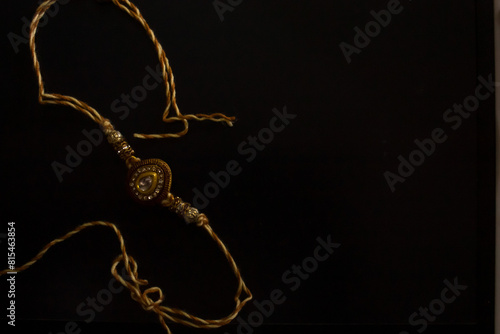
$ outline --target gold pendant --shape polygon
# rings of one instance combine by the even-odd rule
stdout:
[[[147,159],[145,160],[141,160],[130,165],[127,180],[127,189],[132,198],[137,201],[144,204],[156,204],[167,198],[170,191],[172,176],[170,168],[167,163],[159,159]]]

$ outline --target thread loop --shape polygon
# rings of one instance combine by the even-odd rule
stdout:
[[[9,272],[20,272],[26,270],[40,260],[48,250],[57,244],[66,240],[87,228],[97,226],[102,226],[110,228],[115,232],[119,242],[121,254],[114,259],[111,268],[111,273],[116,280],[130,291],[131,298],[140,304],[144,310],[156,313],[163,328],[170,334],[171,332],[167,322],[168,321],[196,328],[217,328],[229,323],[234,319],[245,304],[252,299],[252,295],[247,287],[235,262],[231,255],[223,243],[207,223],[202,226],[214,241],[225,256],[238,282],[236,293],[234,298],[235,306],[232,312],[223,318],[217,319],[204,319],[193,315],[180,309],[175,308],[162,305],[164,301],[164,294],[160,287],[151,287],[143,291],[143,287],[149,284],[147,280],[140,278],[138,272],[138,265],[134,258],[127,253],[124,239],[119,229],[115,224],[103,221],[94,221],[80,225],[60,238],[55,239],[44,246],[34,258],[23,265],[12,270],[8,269],[0,271],[0,276],[7,274]],[[117,268],[120,263],[125,268],[126,274],[125,278],[119,274]],[[155,300],[149,295],[157,294],[157,299]]]
[[[163,122],[167,123],[178,122],[182,122],[184,129],[176,133],[151,134],[135,133],[134,137],[142,139],[165,138],[178,138],[185,135],[188,131],[189,127],[189,121],[193,120],[198,121],[204,121],[206,120],[223,123],[229,126],[233,125],[236,117],[229,117],[221,113],[205,114],[182,114],[177,106],[174,76],[168,59],[162,47],[153,31],[149,26],[137,7],[128,0],[96,0],[99,2],[111,2],[138,22],[146,31],[149,38],[153,43],[157,53],[162,71],[162,77],[165,84],[166,105],[162,117]],[[60,94],[50,93],[46,93],[36,49],[35,38],[39,23],[46,12],[57,0],[44,0],[39,6],[33,18],[30,28],[30,37],[29,41],[34,67],[38,81],[39,91],[38,99],[40,104],[55,104],[68,106],[84,114],[100,125],[105,126],[106,119],[100,115],[98,111],[86,103],[73,97]],[[126,157],[130,153],[126,147],[120,155]],[[175,115],[170,115],[172,109]]]

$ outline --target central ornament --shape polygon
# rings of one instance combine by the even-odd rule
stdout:
[[[128,190],[131,196],[137,201],[147,204],[152,204],[160,202],[167,197],[170,190],[172,176],[168,164],[161,160],[157,159],[147,159],[135,163],[130,167],[128,175]]]

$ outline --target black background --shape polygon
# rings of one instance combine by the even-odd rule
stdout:
[[[242,170],[204,209],[213,227],[231,251],[256,300],[263,301],[276,289],[281,289],[287,299],[254,332],[281,332],[294,329],[316,332],[358,333],[382,328],[386,333],[417,332],[407,321],[411,314],[440,296],[445,279],[467,285],[467,289],[431,323],[425,333],[492,333],[494,268],[494,97],[488,99],[455,131],[442,119],[445,111],[474,93],[478,76],[486,77],[493,72],[493,1],[401,1],[402,11],[348,64],[338,44],[353,43],[355,30],[373,19],[369,11],[386,9],[388,1],[243,1],[220,19],[211,1],[137,1],[136,3],[165,49],[176,78],[178,104],[183,114],[223,112],[238,117],[233,128],[209,122],[192,122],[188,134],[180,139],[144,140],[133,138],[133,133],[176,132],[182,127],[160,122],[165,100],[163,85],[153,90],[126,117],[113,111],[112,102],[142,84],[147,66],[155,68],[158,63],[152,44],[138,23],[111,4],[78,0],[61,6],[37,35],[37,46],[47,91],[75,96],[96,108],[124,134],[141,158],[160,158],[168,162],[173,172],[172,192],[191,202],[194,188],[201,189],[233,159],[240,163]],[[124,234],[130,254],[138,260],[140,276],[163,289],[167,303],[204,317],[222,317],[231,310],[235,283],[223,257],[206,234],[161,208],[141,207],[128,198],[125,189],[126,168],[106,143],[98,145],[60,183],[52,167],[53,162],[65,163],[68,146],[75,149],[96,124],[82,114],[63,106],[38,105],[36,80],[27,43],[14,47],[7,36],[23,36],[23,16],[29,20],[37,8],[34,2],[20,1],[6,5],[2,22],[2,93],[3,211],[0,233],[6,232],[8,221],[16,221],[17,264],[29,260],[44,244],[87,221],[104,220],[116,223]],[[163,332],[154,315],[144,311],[124,292],[115,295],[90,324],[76,310],[78,305],[105,288],[112,277],[108,268],[120,249],[113,233],[103,227],[86,231],[51,250],[42,261],[16,277],[17,327],[12,332],[35,326],[38,332],[63,333],[66,322],[75,320],[84,332],[119,332],[125,328]],[[397,173],[399,154],[406,158],[417,148],[413,140],[429,138],[434,128],[442,128],[448,139],[391,193],[383,172]],[[283,110],[284,106],[295,118],[249,163],[237,146],[269,125],[274,109]],[[281,276],[313,254],[318,239],[329,237],[341,246],[293,291]],[[238,333],[237,322],[212,333]],[[204,332],[172,324],[174,333]],[[251,303],[240,314],[244,320],[257,308]],[[0,291],[8,291],[3,278]]]

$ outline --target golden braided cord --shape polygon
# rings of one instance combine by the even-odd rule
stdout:
[[[135,260],[127,253],[124,240],[121,233],[115,224],[102,221],[95,221],[82,224],[63,236],[53,240],[43,247],[39,253],[25,264],[12,270],[0,270],[0,277],[10,272],[20,272],[26,270],[42,258],[49,249],[55,245],[64,241],[88,227],[103,226],[113,229],[119,241],[121,253],[112,263],[111,271],[113,276],[123,285],[129,289],[132,299],[140,303],[143,309],[156,313],[162,325],[169,334],[171,333],[166,321],[169,321],[197,328],[215,328],[227,324],[233,320],[248,301],[252,299],[252,295],[243,280],[237,265],[226,247],[208,224],[208,220],[204,214],[200,214],[197,225],[203,227],[224,254],[238,282],[234,299],[235,305],[233,311],[223,318],[212,320],[200,318],[179,309],[161,305],[164,300],[163,291],[158,287],[151,287],[144,290],[141,288],[149,282],[138,277],[138,266]],[[139,138],[156,138],[179,137],[187,133],[189,120],[208,120],[227,123],[230,127],[235,118],[218,113],[208,115],[204,114],[184,115],[177,109],[174,79],[167,57],[157,39],[137,8],[127,0],[107,0],[112,2],[117,6],[139,22],[147,32],[154,44],[159,58],[166,89],[167,104],[163,114],[163,122],[183,121],[184,130],[174,134],[133,134]],[[46,0],[39,5],[32,21],[30,31],[30,48],[39,87],[38,99],[41,104],[56,104],[68,106],[83,113],[102,126],[106,125],[108,120],[100,115],[96,110],[86,103],[71,96],[45,92],[40,66],[36,52],[35,37],[39,22],[46,12],[57,0]],[[125,280],[117,271],[117,265],[122,263],[129,277]],[[168,117],[170,108],[174,109],[176,116]],[[152,293],[157,295],[156,301],[151,298]],[[247,296],[242,300],[244,292]],[[165,204],[168,208],[168,200]]]
[[[232,270],[238,281],[238,287],[234,298],[235,304],[234,310],[228,315],[222,318],[213,320],[200,318],[192,315],[182,310],[161,305],[164,299],[163,291],[158,287],[151,287],[142,291],[141,286],[147,285],[149,281],[139,278],[138,273],[138,266],[135,260],[127,253],[124,239],[120,231],[115,224],[103,221],[93,221],[78,226],[73,230],[61,237],[53,240],[43,247],[41,251],[32,259],[23,265],[12,270],[7,269],[0,271],[0,276],[4,275],[11,272],[20,272],[27,269],[41,259],[50,248],[57,244],[66,240],[85,229],[94,226],[104,226],[113,229],[119,241],[121,253],[113,262],[111,269],[113,276],[122,284],[130,290],[131,297],[140,304],[144,310],[153,312],[157,314],[164,329],[170,334],[172,334],[165,320],[196,328],[217,328],[229,323],[234,319],[245,304],[252,299],[252,295],[243,280],[239,270],[233,258],[223,243],[213,231],[209,224],[207,223],[201,225],[217,244],[219,248],[224,254]],[[123,263],[128,275],[127,280],[118,274],[117,267],[119,263]],[[149,295],[157,293],[158,298],[155,302]],[[243,292],[248,296],[244,300],[240,299]]]
[[[169,62],[163,49],[154,33],[147,23],[137,7],[127,0],[108,0],[139,22],[146,31],[156,49],[163,75],[163,79],[166,87],[166,106],[163,113],[163,121],[167,123],[178,121],[182,121],[184,129],[178,133],[160,134],[134,134],[135,137],[144,139],[173,137],[177,138],[187,134],[190,119],[198,121],[208,120],[216,122],[223,122],[232,127],[235,118],[226,116],[220,113],[208,114],[182,114],[177,106],[174,77]],[[30,47],[35,71],[37,76],[39,88],[39,102],[43,104],[56,104],[65,105],[75,109],[85,114],[98,124],[102,124],[104,119],[96,110],[86,103],[70,96],[52,93],[47,93],[46,94],[36,50],[35,37],[38,27],[39,22],[46,12],[57,0],[44,0],[39,6],[33,18],[30,29]],[[168,117],[171,107],[175,112],[175,116]]]

